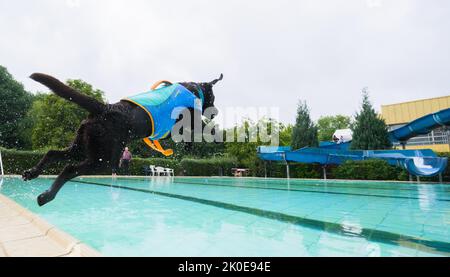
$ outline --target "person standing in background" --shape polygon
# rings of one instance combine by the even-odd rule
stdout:
[[[122,155],[122,157],[120,163],[120,167],[124,169],[124,174],[126,175],[130,175],[129,172],[129,165],[131,161],[132,157],[132,156],[131,152],[130,152],[128,147],[126,147]]]

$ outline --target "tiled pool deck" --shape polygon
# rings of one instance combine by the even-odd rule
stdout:
[[[84,244],[67,234],[59,230],[45,221],[5,196],[0,194],[0,257],[93,257],[100,256],[100,254],[88,246]]]

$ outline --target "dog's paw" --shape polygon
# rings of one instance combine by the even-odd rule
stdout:
[[[45,192],[38,196],[37,201],[38,205],[41,206],[45,205],[46,204],[54,199],[54,196],[48,191]]]
[[[29,170],[24,171],[22,175],[22,178],[24,181],[28,181],[36,178],[40,175],[39,174],[36,170],[31,169]]]

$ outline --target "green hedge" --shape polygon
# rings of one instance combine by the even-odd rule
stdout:
[[[235,159],[227,158],[197,159],[183,159],[181,162],[174,159],[166,158],[150,158],[146,159],[140,158],[133,158],[130,164],[130,175],[144,175],[143,167],[146,166],[152,165],[170,168],[174,169],[176,175],[199,176],[231,175],[231,168],[235,167],[236,162]],[[6,174],[16,174],[21,175],[26,170],[31,168],[36,165],[46,152],[38,151],[21,151],[1,148],[5,173]],[[65,166],[64,162],[50,166],[44,170],[43,175],[52,175],[59,174]]]
[[[290,178],[309,178],[318,179],[322,178],[322,169],[320,165],[314,164],[302,164],[299,163],[295,164],[290,164],[289,166]],[[286,165],[282,163],[267,162],[266,167],[267,176],[275,178],[286,178],[287,174]],[[261,177],[265,176],[264,163],[259,161],[251,171],[257,176]]]
[[[23,171],[27,170],[36,165],[46,152],[36,151],[21,151],[6,149],[1,149],[5,174],[17,174],[21,175]],[[134,158],[130,164],[130,174],[135,175],[143,175],[143,166],[153,165],[171,168],[175,169],[175,173],[179,172],[180,170],[178,161],[172,159],[156,158],[148,159]],[[43,175],[50,175],[59,174],[65,166],[64,162],[51,165],[43,171]]]
[[[334,168],[331,173],[335,179],[348,179],[371,180],[407,180],[408,176],[405,170],[400,168],[389,165],[386,161],[382,160],[370,159],[372,160],[356,161],[347,161],[343,164],[339,166]]]
[[[327,179],[344,179],[377,180],[407,180],[408,174],[402,169],[391,166],[384,161],[380,160],[368,160],[359,162],[349,161],[339,166],[332,165],[327,167]],[[323,169],[321,165],[317,164],[290,164],[290,178],[308,178],[319,179],[323,178]],[[269,177],[282,178],[286,178],[286,166],[282,163],[267,163],[267,173]],[[264,168],[258,172],[257,176],[264,176]]]
[[[186,158],[181,161],[180,166],[182,170],[181,175],[188,176],[231,176],[232,172],[232,168],[236,167],[237,160],[233,158],[221,157],[222,158],[198,159],[190,158]]]
[[[31,168],[37,164],[44,155],[44,152],[34,151],[21,151],[6,149],[0,149],[2,153],[3,163],[5,174],[16,174],[21,175],[23,171]],[[63,164],[55,164],[44,170],[43,175],[52,175],[56,174],[62,170],[64,166]]]

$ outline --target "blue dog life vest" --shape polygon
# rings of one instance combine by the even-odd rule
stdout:
[[[152,126],[152,134],[147,138],[154,141],[165,138],[169,135],[178,117],[185,108],[192,108],[201,111],[202,109],[202,100],[196,96],[182,85],[175,83],[175,84],[156,89],[123,99],[123,100],[131,102],[137,105],[147,112],[150,118]]]

